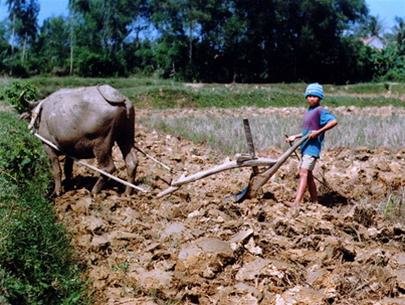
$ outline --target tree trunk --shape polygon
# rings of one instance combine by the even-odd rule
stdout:
[[[69,71],[69,75],[72,75],[73,73],[73,68],[74,50],[74,33],[73,18],[74,17],[70,16],[70,62]]]
[[[14,47],[15,31],[15,14],[13,14],[12,23],[12,27],[11,42],[11,51],[13,55],[14,53]]]
[[[193,49],[192,42],[192,22],[190,22],[189,27],[189,64],[191,68],[192,64],[192,59],[193,51],[192,47]]]
[[[22,65],[24,64],[25,60],[26,49],[27,41],[27,34],[25,34],[24,37],[22,52],[21,57],[21,61]]]

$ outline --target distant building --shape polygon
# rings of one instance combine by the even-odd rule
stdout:
[[[370,36],[372,37],[362,38],[361,40],[363,43],[365,45],[378,50],[381,50],[385,48],[385,41],[377,36]]]

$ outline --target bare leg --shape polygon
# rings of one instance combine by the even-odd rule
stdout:
[[[311,202],[318,202],[317,189],[314,179],[312,171],[308,171],[308,187],[310,195],[310,198]]]
[[[309,170],[308,170],[304,168],[300,168],[300,169],[299,173],[300,177],[298,188],[296,195],[296,197],[293,204],[296,205],[298,205],[302,200],[304,196],[304,194],[308,184],[308,178]]]

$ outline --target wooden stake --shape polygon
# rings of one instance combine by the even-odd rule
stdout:
[[[249,150],[250,155],[251,153],[252,158],[255,158],[255,150],[253,142],[249,121],[246,117],[245,119],[244,117],[243,122],[245,134],[246,139]],[[252,167],[253,175],[257,175],[259,172],[259,170],[257,166],[254,166]]]

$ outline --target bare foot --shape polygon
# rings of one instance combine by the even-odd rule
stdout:
[[[294,208],[298,208],[299,206],[299,204],[294,202],[283,202],[285,206],[286,205],[287,207]]]
[[[292,218],[295,218],[299,216],[301,206],[299,205],[301,204],[296,204],[292,203],[289,207],[290,207],[287,213],[288,216]]]

